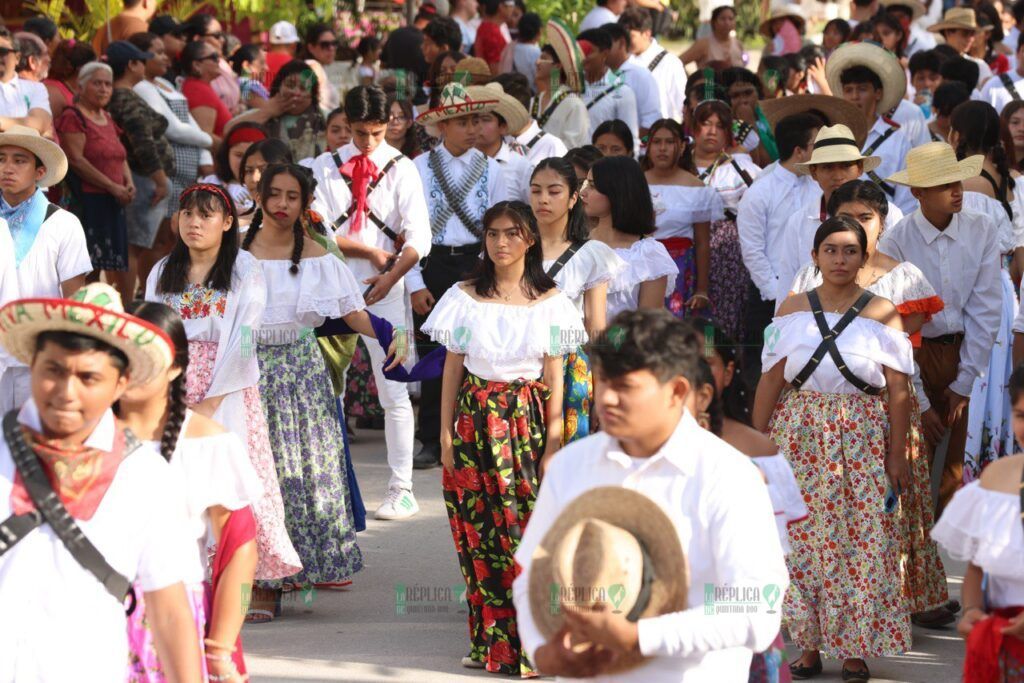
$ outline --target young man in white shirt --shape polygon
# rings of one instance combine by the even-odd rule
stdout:
[[[422,114],[418,120],[422,125],[435,127],[442,142],[431,151],[420,155],[413,161],[419,172],[426,201],[432,243],[429,256],[413,267],[406,276],[406,286],[410,294],[417,330],[421,326],[437,301],[451,287],[468,276],[478,263],[482,239],[482,219],[486,210],[498,202],[509,199],[500,164],[475,148],[479,114],[496,111],[498,99],[474,100],[464,86],[456,82],[444,86],[439,107]],[[422,469],[440,466],[440,380],[422,381],[419,416],[419,437],[423,447],[414,460],[414,468]],[[419,344],[421,358],[437,346],[430,343]]]
[[[979,84],[983,84],[992,77],[992,70],[985,61],[970,54],[970,50],[976,41],[985,39],[984,30],[978,26],[974,9],[969,7],[952,7],[944,12],[942,20],[928,28],[929,32],[941,34],[946,44],[953,48],[963,57],[977,64],[979,68]]]
[[[545,158],[564,156],[568,149],[563,141],[555,135],[545,133],[540,127],[536,120],[529,116],[532,95],[527,85],[526,77],[521,74],[510,73],[497,76],[494,82],[500,84],[507,95],[515,99],[527,113],[527,122],[521,129],[517,130],[510,126],[506,140],[513,151],[525,157],[533,168]]]
[[[476,148],[499,163],[508,198],[528,203],[533,166],[525,156],[515,153],[504,139],[511,128],[522,129],[530,119],[529,114],[515,98],[505,94],[499,83],[491,83],[485,86],[471,86],[469,90],[473,99],[498,99],[498,108],[494,111],[479,114],[477,118],[476,137]]]
[[[19,51],[17,43],[8,29],[0,25],[0,131],[5,131],[14,126],[26,126],[34,129],[44,135],[50,128],[52,120],[48,94],[43,84],[20,78],[17,73],[19,58]]]
[[[716,587],[762,591],[771,584],[784,596],[789,580],[765,483],[748,458],[697,424],[694,383],[706,340],[687,322],[675,318],[664,309],[623,312],[611,321],[606,336],[590,350],[597,388],[595,398],[602,431],[567,446],[549,460],[530,522],[515,557],[522,570],[513,585],[521,642],[541,674],[622,683],[747,682],[752,652],[764,650],[778,633],[781,612],[764,602],[745,612],[716,613],[713,597]],[[689,566],[688,609],[632,621],[607,605],[593,610],[573,609],[562,632],[545,643],[529,601],[531,569],[540,540],[570,502],[590,489],[614,485],[644,493],[672,519]],[[643,655],[643,663],[627,672],[608,673],[609,656]],[[583,652],[574,651],[565,635],[594,646]]]
[[[1009,102],[1024,99],[1024,34],[1021,34],[1016,47],[1017,64],[1015,70],[1009,73],[1002,73],[995,77],[989,79],[981,89],[978,99],[990,103],[999,114]]]
[[[908,261],[920,269],[946,306],[921,328],[922,346],[914,352],[926,393],[920,409],[930,459],[946,433],[949,437],[937,503],[941,508],[961,485],[969,400],[975,380],[984,375],[1000,320],[999,243],[996,225],[984,215],[962,211],[964,179],[978,175],[983,160],[980,155],[957,162],[954,150],[945,142],[933,142],[910,151],[906,170],[887,179],[910,187],[920,203],[919,209],[882,234],[877,249],[900,261]]]
[[[15,126],[0,134],[0,216],[5,223],[0,230],[7,233],[13,245],[13,298],[51,298],[68,297],[84,284],[86,275],[93,270],[83,228],[75,215],[50,203],[42,189],[61,182],[68,167],[65,155],[59,146],[41,136],[34,128]],[[7,369],[0,368],[0,414],[19,407],[29,398],[29,369],[0,348],[0,357]]]
[[[349,91],[344,104],[348,123],[352,130],[352,142],[337,150],[317,156],[311,170],[317,182],[313,206],[335,230],[335,238],[354,275],[368,287],[365,296],[368,311],[403,329],[409,314],[404,277],[430,250],[429,220],[420,177],[413,163],[384,141],[390,114],[387,97],[381,88],[360,86]],[[380,401],[385,413],[385,434],[388,462],[392,472],[387,493],[375,514],[376,519],[395,520],[412,517],[419,509],[412,491],[412,467],[415,421],[407,384],[384,379],[383,364],[386,354],[380,345],[365,337]]]
[[[658,85],[661,117],[682,122],[682,111],[687,79],[686,72],[681,61],[678,57],[662,47],[652,35],[653,25],[650,12],[641,8],[629,8],[619,17],[618,23],[629,32],[630,39],[631,61],[648,70],[654,77]]]
[[[597,0],[595,5],[584,17],[579,26],[579,32],[583,32],[603,26],[604,24],[616,22],[628,5],[628,0]]]
[[[612,47],[608,54],[607,63],[614,76],[621,77],[633,91],[637,99],[638,123],[641,136],[646,135],[648,128],[657,120],[663,117],[661,107],[661,96],[658,83],[651,72],[630,59],[630,34],[623,25],[617,22],[600,27],[609,33],[612,39]]]
[[[590,118],[590,137],[604,121],[620,120],[629,128],[634,140],[639,140],[638,114],[635,95],[622,78],[612,75],[607,65],[608,55],[612,45],[611,36],[604,30],[599,28],[582,32],[578,38],[584,57],[583,66],[585,79],[583,96]]]

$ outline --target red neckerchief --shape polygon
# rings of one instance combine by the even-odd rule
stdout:
[[[56,440],[51,440],[22,425],[27,442],[35,453],[51,484],[72,517],[79,520],[87,521],[92,518],[111,483],[124,456],[125,438],[122,430],[117,428],[112,451],[108,452],[85,446],[65,448]],[[10,497],[10,502],[13,514],[20,515],[33,511],[36,507],[25,487],[21,475],[17,473]]]
[[[821,200],[820,211],[820,215],[819,217],[821,222],[827,221],[826,202],[823,193]]]
[[[975,623],[967,640],[963,679],[967,683],[996,683],[1002,680],[1000,673],[1000,661],[1004,652],[1019,660],[1024,659],[1024,642],[1014,637],[1003,634],[1001,630],[1009,625],[1009,620],[1021,612],[1021,607],[993,609],[990,616]]]
[[[353,157],[339,169],[340,173],[352,179],[352,188],[354,211],[351,219],[349,233],[353,235],[358,233],[362,226],[365,216],[368,211],[367,200],[368,188],[371,182],[375,181],[379,175],[379,170],[375,163],[364,153]]]

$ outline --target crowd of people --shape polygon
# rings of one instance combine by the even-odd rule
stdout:
[[[1024,1],[951,7],[940,16],[916,0],[854,0],[851,19],[829,21],[816,45],[797,4],[767,8],[760,29],[768,43],[755,71],[735,30],[735,8],[713,9],[706,32],[678,57],[658,42],[662,4],[601,0],[574,30],[558,18],[544,22],[520,0],[424,2],[410,25],[344,46],[341,25],[274,23],[263,41],[240,42],[215,15],[157,16],[154,0],[128,0],[90,44],[63,38],[48,18],[29,18],[17,34],[0,27],[0,400],[4,417],[0,467],[0,632],[14,655],[0,658],[0,681],[78,679],[84,665],[97,681],[244,681],[241,627],[281,619],[282,594],[305,587],[344,588],[364,569],[359,537],[368,516],[348,447],[353,430],[382,429],[390,479],[373,517],[394,524],[418,514],[412,470],[436,468],[466,591],[469,641],[462,666],[502,674],[624,681],[776,681],[813,678],[838,659],[844,680],[869,680],[868,660],[907,653],[912,629],[955,627],[967,641],[965,671],[976,680],[1024,681],[1024,535],[1020,524],[1024,463],[1024,313],[1019,305],[1024,249]],[[777,589],[782,608],[708,613],[707,588]],[[960,600],[950,598],[939,546],[969,565]],[[802,653],[787,662],[782,631]]]

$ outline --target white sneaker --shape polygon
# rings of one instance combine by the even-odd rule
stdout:
[[[394,520],[405,519],[413,516],[419,512],[419,506],[412,492],[401,488],[389,488],[384,500],[375,512],[375,520]]]

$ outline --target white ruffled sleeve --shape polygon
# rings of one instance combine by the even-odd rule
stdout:
[[[766,329],[764,335],[764,343],[762,351],[762,373],[766,373],[770,370],[780,361],[785,359],[805,342],[803,335],[795,328],[801,324],[801,312],[781,316],[775,317]]]
[[[230,431],[198,438],[181,438],[173,457],[182,459],[187,482],[186,497],[190,516],[203,512],[211,506],[219,505],[231,510],[238,510],[260,499],[263,494],[263,487],[248,457],[246,448],[239,437]]]
[[[914,373],[915,366],[912,346],[909,337],[906,333],[874,320],[863,318],[857,318],[852,324],[866,325],[873,330],[867,334],[861,335],[857,341],[856,348],[860,354],[896,371],[909,375]]]
[[[957,491],[931,532],[932,538],[946,549],[955,560],[968,561],[997,576],[1019,578],[1024,574],[1024,529],[1020,519],[1021,509],[1018,495],[989,490],[981,487],[980,481],[973,481]]]
[[[639,240],[625,252],[625,258],[629,267],[620,272],[618,276],[613,279],[609,288],[610,292],[630,291],[636,286],[644,282],[650,281],[669,276],[666,297],[674,292],[675,278],[679,271],[678,267],[673,260],[664,246],[655,239],[647,237]]]
[[[207,397],[223,396],[256,385],[259,380],[259,365],[253,346],[253,335],[261,323],[267,298],[267,292],[262,269],[258,261],[248,251],[239,251],[232,275],[232,282],[221,330],[210,386],[206,393]]]
[[[601,284],[611,282],[628,268],[628,264],[611,248],[602,242],[593,239],[587,241],[556,275],[556,281],[559,287],[570,299],[575,300],[583,293]]]
[[[338,318],[365,308],[365,303],[357,281],[346,264],[329,253],[319,257],[303,259],[300,263],[299,273],[293,275],[289,270],[291,262],[271,261],[276,268],[265,270],[268,299],[262,323],[265,326],[290,324],[311,314],[325,318]],[[281,293],[298,290],[296,296],[286,296]]]
[[[716,221],[725,219],[725,207],[718,192],[712,188],[706,186],[698,189],[699,191],[694,198],[688,198],[693,202],[687,208],[686,220],[691,224]]]
[[[789,290],[789,294],[804,293],[820,285],[821,283],[821,275],[813,264],[808,264],[799,270]]]
[[[787,525],[803,520],[809,514],[801,490],[789,463],[782,455],[777,454],[772,456],[752,457],[752,462],[760,469],[766,480],[770,499],[772,503],[778,530],[784,551],[789,552]]]

